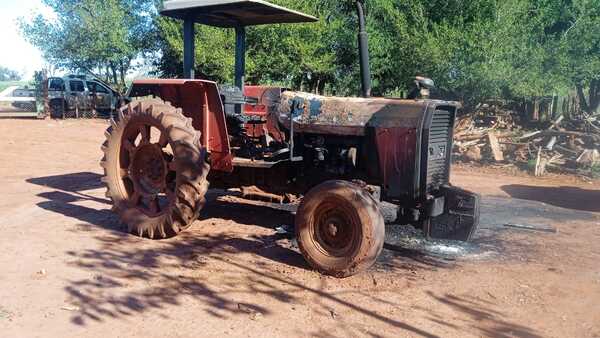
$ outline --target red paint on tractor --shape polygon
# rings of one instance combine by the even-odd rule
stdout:
[[[244,95],[251,100],[256,99],[258,103],[244,105],[244,114],[250,116],[259,116],[267,123],[261,124],[247,124],[244,126],[249,137],[259,138],[269,134],[276,142],[284,142],[286,138],[284,133],[278,127],[278,123],[275,111],[281,98],[282,88],[269,86],[244,86]]]
[[[182,109],[184,116],[192,119],[193,128],[202,132],[201,142],[210,155],[212,170],[228,172],[233,172],[232,156],[223,106],[216,83],[203,80],[157,79],[134,80],[128,96],[134,97],[147,96],[151,95],[159,97],[163,100],[169,102],[176,107]]]
[[[265,116],[266,118],[267,112],[267,106],[262,101],[263,95],[265,91],[273,87],[259,86],[244,86],[244,95],[248,98],[256,99],[259,103],[255,105],[249,104],[244,105],[244,112],[246,115]]]
[[[379,165],[381,181],[384,183],[384,190],[388,195],[399,197],[413,190],[413,181],[406,178],[414,177],[417,140],[416,129],[410,128],[395,127],[393,128],[375,128],[375,142],[379,158]]]

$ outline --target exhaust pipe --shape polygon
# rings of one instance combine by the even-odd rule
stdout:
[[[368,35],[366,29],[366,24],[363,4],[361,0],[357,0],[356,3],[359,21],[359,30],[358,39],[359,43],[360,63],[361,76],[362,88],[362,96],[366,98],[371,97],[372,86],[371,81],[371,76],[369,58]]]

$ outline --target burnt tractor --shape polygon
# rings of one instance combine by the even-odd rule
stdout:
[[[362,83],[362,98],[325,97],[276,87],[245,85],[246,26],[267,24],[315,22],[317,18],[258,0],[174,0],[165,2],[161,15],[184,20],[184,79],[140,80],[133,82],[128,94],[132,102],[120,110],[119,119],[107,129],[102,162],[107,193],[122,221],[132,234],[153,239],[170,238],[189,228],[200,217],[208,188],[249,190],[253,195],[274,196],[304,195],[296,214],[295,227],[299,248],[309,264],[322,273],[340,277],[349,276],[369,268],[384,248],[385,221],[380,209],[382,204],[394,205],[391,220],[395,224],[411,224],[423,230],[428,237],[468,241],[477,228],[479,215],[479,196],[451,186],[449,182],[453,129],[458,103],[427,99],[434,82],[425,78],[417,78],[415,91],[409,99],[371,98],[368,44],[362,2],[356,2],[360,25],[359,40]],[[236,29],[235,86],[218,86],[215,82],[193,79],[195,23]]]

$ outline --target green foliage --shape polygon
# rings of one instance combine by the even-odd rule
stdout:
[[[43,0],[44,4],[52,8],[57,16],[57,20],[50,20],[38,14],[29,22],[21,17],[20,26],[23,35],[33,44],[42,50],[45,58],[51,63],[60,68],[79,71],[93,69],[101,73],[106,72],[107,77],[115,83],[123,83],[127,72],[131,67],[133,61],[153,46],[149,37],[152,31],[152,25],[151,14],[154,9],[152,2],[145,0]]]
[[[214,28],[206,26],[196,25],[196,48],[195,52],[196,64],[195,68],[197,76],[206,79],[213,80],[219,82],[231,82],[233,77],[234,65],[235,41],[235,35],[233,31]],[[181,77],[183,66],[183,31],[181,21],[174,20],[166,17],[155,16],[156,28],[156,33],[159,38],[156,47],[161,50],[162,56],[157,60],[156,65],[160,71],[160,75],[166,77]]]
[[[19,81],[23,78],[22,77],[20,73],[14,70],[1,66],[0,67],[0,81]]]
[[[437,95],[465,102],[467,107],[490,98],[514,98],[563,94],[575,88],[591,111],[600,105],[600,0],[365,0],[374,94],[398,96],[410,90],[414,76],[423,75],[434,79],[438,87]],[[183,47],[181,21],[158,16],[155,7],[160,7],[162,0],[42,0],[58,13],[58,21],[50,22],[39,16],[29,23],[21,24],[25,35],[42,50],[49,61],[65,68],[76,68],[81,64],[90,68],[109,68],[112,77],[123,68],[128,69],[136,57],[153,55],[160,76],[180,78],[182,71]],[[331,95],[358,95],[360,84],[358,58],[356,9],[353,0],[270,0],[277,4],[314,15],[321,19],[316,23],[249,27],[248,32],[247,82],[251,83],[274,84]],[[234,31],[198,25],[196,40],[196,74],[200,77],[230,84],[233,80],[235,39]]]
[[[463,101],[468,105],[487,98],[506,97],[539,96],[572,88],[572,81],[564,76],[564,64],[570,64],[556,57],[556,49],[566,50],[558,35],[548,33],[548,29],[561,18],[555,12],[564,1],[516,0],[497,1],[493,0],[418,0],[370,0],[366,2],[374,93],[378,95],[406,93],[414,75],[424,75],[435,79],[442,96]],[[282,25],[251,27],[248,34],[248,69],[247,80],[252,83],[276,83],[304,90],[339,95],[356,95],[360,84],[357,48],[357,19],[353,1],[278,0],[274,3],[312,14],[320,18],[317,24]],[[219,81],[232,82],[234,36],[232,32],[213,28],[201,27],[197,39],[197,73],[207,78]],[[166,18],[156,18],[163,55],[158,65],[164,76],[173,76],[181,74],[182,45],[181,38],[181,23]],[[569,74],[588,75],[597,74],[600,67],[591,64],[583,71],[572,68]],[[594,0],[574,0],[573,7],[584,12],[575,2],[589,2]],[[586,56],[593,55],[591,47],[579,52]],[[589,40],[598,43],[598,37],[586,33]]]

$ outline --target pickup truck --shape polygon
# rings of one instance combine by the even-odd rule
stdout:
[[[117,109],[120,104],[121,95],[116,91],[94,78],[83,75],[68,75],[64,77],[54,77],[48,78],[48,89],[50,109],[52,117],[62,117],[64,113],[78,110],[82,112],[87,111],[95,110],[100,113],[109,113]]]

